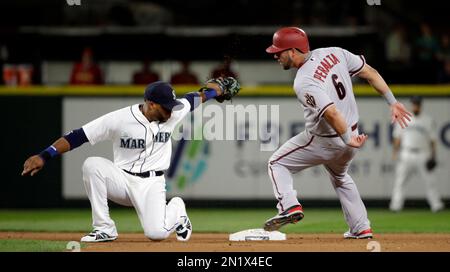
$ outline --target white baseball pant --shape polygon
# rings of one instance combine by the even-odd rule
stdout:
[[[402,150],[399,155],[399,161],[396,170],[396,177],[394,184],[390,206],[391,211],[399,211],[403,209],[405,198],[404,194],[405,186],[410,179],[412,175],[416,171],[425,183],[426,193],[426,197],[432,211],[437,211],[445,207],[440,198],[435,178],[432,172],[428,172],[425,165],[429,156],[428,152],[414,152],[407,150]]]
[[[168,237],[182,221],[180,217],[184,210],[177,201],[170,201],[166,206],[166,197],[165,180],[164,176],[159,176],[144,178],[131,175],[126,173],[115,165],[109,160],[99,157],[90,157],[85,160],[82,168],[85,187],[91,204],[92,212],[93,226],[94,230],[100,230],[112,236],[117,236],[117,230],[114,222],[109,215],[108,199],[118,204],[125,206],[134,206],[144,231],[145,236],[152,240],[162,240]]]
[[[356,233],[370,228],[370,222],[367,217],[367,212],[359,193],[355,183],[347,172],[350,164],[356,153],[357,149],[345,145],[339,137],[324,137],[312,135],[306,130],[290,139],[279,148],[271,157],[269,161],[268,168],[269,175],[272,182],[274,193],[279,202],[277,206],[280,213],[294,205],[300,205],[297,197],[297,193],[293,186],[293,174],[313,166],[319,165],[323,165],[327,171],[331,182],[339,198],[346,221],[352,233]],[[358,133],[357,128],[353,133]]]

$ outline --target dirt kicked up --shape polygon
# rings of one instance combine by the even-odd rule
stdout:
[[[368,252],[372,251],[393,252],[450,252],[450,234],[393,234],[377,234],[372,240],[344,240],[341,235],[335,234],[287,234],[287,241],[262,241],[232,242],[228,240],[229,235],[222,233],[194,233],[189,242],[178,242],[174,235],[166,240],[158,242],[149,240],[141,233],[122,233],[116,241],[111,242],[86,244],[81,251],[92,251],[101,252],[105,251],[144,252]],[[16,239],[62,241],[78,241],[85,233],[55,233],[33,232],[0,232],[0,239]]]

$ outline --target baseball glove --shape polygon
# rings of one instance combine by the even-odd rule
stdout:
[[[226,100],[232,100],[233,97],[237,95],[241,88],[239,83],[235,78],[231,77],[228,77],[224,78],[213,78],[206,81],[206,84],[211,83],[217,83],[221,89],[222,90],[222,94],[218,96],[214,97],[218,102],[222,103]]]
[[[426,163],[426,169],[430,172],[434,170],[437,165],[437,163],[435,159],[433,158],[429,159]]]

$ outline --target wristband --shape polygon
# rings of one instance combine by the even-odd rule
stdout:
[[[388,104],[391,105],[397,102],[397,101],[393,94],[391,90],[389,90],[383,94],[384,97]]]
[[[202,91],[205,95],[205,97],[206,101],[210,99],[214,98],[218,96],[217,93],[217,91],[211,88],[207,88],[209,89],[203,89]]]
[[[347,129],[345,133],[341,134],[340,136],[344,143],[347,145],[350,143],[351,139],[351,130],[349,129]]]
[[[58,152],[56,149],[53,145],[51,145],[40,153],[39,156],[46,162],[52,158],[60,154]]]

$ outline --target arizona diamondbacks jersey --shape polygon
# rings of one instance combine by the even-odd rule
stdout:
[[[102,141],[109,140],[113,141],[114,164],[123,169],[128,171],[137,173],[149,171],[167,170],[170,164],[171,152],[172,145],[171,142],[171,135],[176,126],[189,112],[191,107],[187,99],[178,99],[184,106],[180,109],[172,112],[171,117],[165,122],[154,121],[150,122],[148,120],[139,109],[139,104],[132,105],[104,115],[86,124],[82,127],[89,141],[93,145]]]
[[[394,127],[393,136],[401,139],[401,148],[403,149],[418,150],[424,152],[430,152],[430,142],[437,139],[435,124],[432,119],[428,116],[422,113],[420,115],[412,117],[410,122],[407,128],[401,129],[398,124]]]
[[[294,84],[294,89],[300,102],[304,108],[305,126],[307,130],[316,135],[329,135],[336,134],[335,130],[330,126],[322,116],[327,108],[334,104],[344,117],[349,128],[357,122],[359,118],[358,111],[352,87],[351,76],[355,76],[365,66],[365,60],[363,56],[357,56],[344,49],[336,47],[322,48],[311,51],[311,55],[303,65],[298,69]]]

